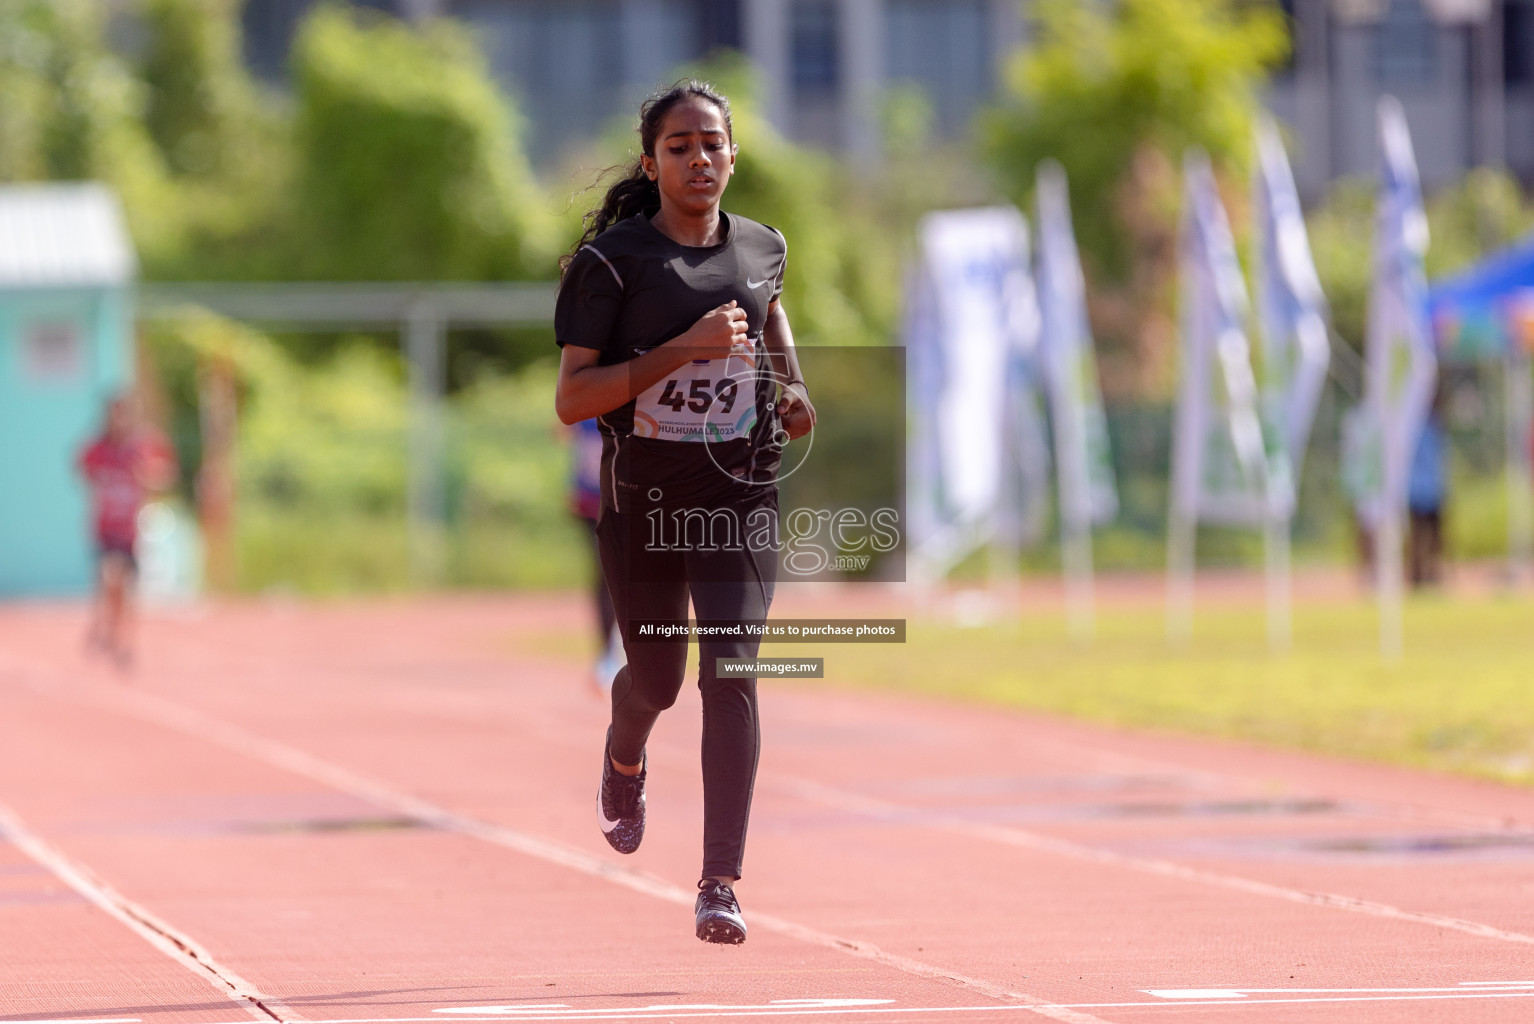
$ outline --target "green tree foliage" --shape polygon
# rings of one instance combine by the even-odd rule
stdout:
[[[158,244],[144,247],[146,274],[159,279],[233,279],[279,276],[289,261],[287,194],[291,186],[291,140],[281,106],[260,91],[243,65],[240,50],[237,3],[232,0],[146,0],[141,11],[146,44],[138,70],[146,92],[144,123],[172,177],[174,192],[157,207]]]
[[[1335,183],[1325,203],[1311,211],[1307,218],[1307,227],[1317,273],[1328,302],[1333,329],[1356,348],[1362,348],[1367,298],[1372,272],[1371,256],[1373,240],[1376,185],[1367,179],[1352,179]]]
[[[1005,99],[980,119],[985,151],[1003,194],[1027,208],[1038,162],[1056,158],[1068,172],[1075,223],[1091,288],[1091,313],[1099,340],[1104,343],[1103,384],[1111,392],[1157,392],[1171,385],[1177,218],[1181,204],[1181,161],[1188,147],[1202,147],[1226,181],[1243,181],[1252,148],[1252,130],[1265,73],[1287,50],[1282,19],[1275,6],[1227,0],[1126,0],[1108,5],[1081,0],[1042,0],[1037,10],[1039,32],[1008,66]]]
[[[415,29],[395,20],[324,6],[307,18],[295,47],[297,169],[293,202],[295,239],[301,239],[291,264],[305,277],[336,279],[487,279],[550,275],[553,261],[546,240],[547,209],[515,137],[512,113],[493,85],[479,52],[462,29],[443,21]]]
[[[193,408],[201,377],[212,359],[229,365],[238,383],[240,402],[237,519],[239,586],[245,590],[283,589],[314,593],[403,589],[411,585],[406,521],[408,404],[399,358],[362,339],[346,339],[313,365],[298,362],[265,335],[213,314],[190,312],[188,316],[149,325],[144,335],[162,386],[178,409]],[[447,502],[450,519],[445,584],[460,586],[568,586],[569,566],[585,557],[578,532],[564,506],[569,454],[555,432],[553,366],[544,364],[513,377],[485,375],[450,398],[444,410]],[[184,465],[197,464],[197,426],[194,414],[172,424]]]
[[[855,345],[888,343],[897,317],[900,245],[894,226],[881,217],[876,183],[857,180],[831,157],[791,144],[775,131],[761,113],[756,98],[758,90],[751,67],[739,56],[725,53],[694,66],[677,69],[676,78],[691,76],[710,82],[730,100],[735,141],[740,148],[737,163],[722,204],[724,209],[775,227],[785,235],[789,249],[783,302],[798,341],[811,344]],[[638,137],[630,131],[608,142],[609,153],[624,145],[630,150],[622,165],[625,171],[638,156]],[[592,206],[600,199],[601,186],[579,195],[579,202]]]
[[[163,184],[163,169],[139,119],[143,90],[122,63],[109,53],[102,41],[103,8],[90,0],[0,0],[0,182],[100,179],[112,184],[123,196],[135,226],[147,226],[145,218],[134,218],[136,204],[154,205]]]
[[[105,102],[114,85],[123,84],[120,68],[106,56],[99,44],[99,13],[84,2],[49,3],[44,0],[0,0],[0,82],[5,100],[0,107],[0,168],[8,180],[77,179],[89,177],[98,169],[113,115],[125,114],[124,105]]]
[[[1265,74],[1287,51],[1284,29],[1276,7],[1237,4],[1229,0],[1127,0],[1113,5],[1075,0],[1045,0],[1037,8],[1039,35],[1011,61],[1006,78],[1007,99],[986,118],[986,137],[992,165],[1008,196],[1021,203],[1031,194],[1036,164],[1049,156],[1061,162],[1069,176],[1080,245],[1099,271],[1122,279],[1131,257],[1124,218],[1125,189],[1148,148],[1175,167],[1188,147],[1204,148],[1219,169],[1242,172],[1250,160],[1254,119]]]
[[[724,205],[728,209],[780,229],[789,243],[784,302],[798,337],[811,344],[858,345],[885,341],[892,314],[891,287],[898,278],[898,246],[881,231],[869,208],[852,199],[837,204],[846,176],[829,157],[796,147],[781,138],[756,112],[748,98],[734,120],[740,152]]]
[[[147,58],[138,77],[104,42],[104,6],[91,0],[0,0],[0,181],[98,179],[112,186],[121,198],[147,277],[229,276],[248,266],[257,247],[248,245],[251,224],[269,224],[275,168],[282,166],[270,116],[263,117],[238,61],[232,5],[212,0],[151,0],[143,10]],[[169,117],[182,95],[225,97],[195,119]],[[193,151],[220,158],[200,160],[193,175],[188,162]],[[201,50],[184,45],[188,37],[207,43]],[[151,123],[164,130],[159,138],[149,131]]]
[[[1534,230],[1534,204],[1524,198],[1516,181],[1504,172],[1478,168],[1454,186],[1439,191],[1426,201],[1430,241],[1425,261],[1429,280],[1455,273]],[[1337,182],[1327,200],[1308,215],[1307,222],[1318,274],[1330,305],[1333,327],[1342,338],[1361,351],[1366,328],[1368,292],[1371,284],[1377,183],[1361,178]]]
[[[110,52],[103,39],[107,7],[94,0],[0,0],[0,182],[94,178],[110,183],[122,197],[146,277],[153,279],[510,279],[551,275],[554,234],[546,202],[516,141],[516,123],[467,34],[444,21],[417,30],[378,14],[321,4],[306,18],[295,53],[295,96],[292,102],[261,92],[241,64],[236,0],[145,0],[129,9],[144,45],[132,68]]]
[[[140,73],[148,91],[144,122],[174,173],[203,178],[227,170],[238,157],[240,122],[255,113],[250,84],[241,64],[235,18],[238,6],[231,0],[148,0],[143,10],[149,42]]]

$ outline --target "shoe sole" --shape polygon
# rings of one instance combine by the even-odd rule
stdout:
[[[703,941],[718,944],[742,944],[746,938],[746,933],[744,929],[730,922],[716,919],[707,922],[699,927],[697,931],[697,937]]]

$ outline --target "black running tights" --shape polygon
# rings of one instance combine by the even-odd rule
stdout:
[[[720,549],[658,550],[649,537],[652,526],[640,513],[620,514],[605,509],[596,529],[602,564],[628,661],[613,680],[611,754],[621,764],[640,764],[647,738],[660,713],[674,704],[684,680],[688,639],[655,640],[634,636],[633,625],[646,620],[687,620],[689,594],[697,621],[764,623],[772,600],[777,564],[776,550],[751,551],[748,544],[722,545]],[[756,658],[760,640],[744,638],[700,638],[699,688],[702,700],[702,771],[704,791],[704,853],[702,877],[739,878],[759,750],[756,678],[720,678],[716,671],[716,658]],[[776,517],[775,497],[760,503]]]

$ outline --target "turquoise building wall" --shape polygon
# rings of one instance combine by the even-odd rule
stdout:
[[[132,319],[128,291],[122,288],[0,289],[0,597],[65,595],[86,592],[92,584],[94,564],[87,493],[75,465],[80,448],[100,430],[106,401],[129,385],[133,377]],[[79,333],[73,356],[59,339],[70,327]]]

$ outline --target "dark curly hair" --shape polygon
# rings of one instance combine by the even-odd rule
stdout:
[[[624,175],[608,187],[601,203],[583,217],[584,232],[572,249],[560,259],[561,274],[565,271],[578,250],[617,222],[639,213],[653,213],[661,207],[658,185],[645,174],[641,160],[637,158]],[[655,146],[664,116],[679,102],[692,96],[707,100],[718,108],[724,120],[727,134],[733,142],[733,127],[729,101],[710,84],[693,78],[686,78],[652,94],[641,106],[637,128],[643,154],[654,158]]]

